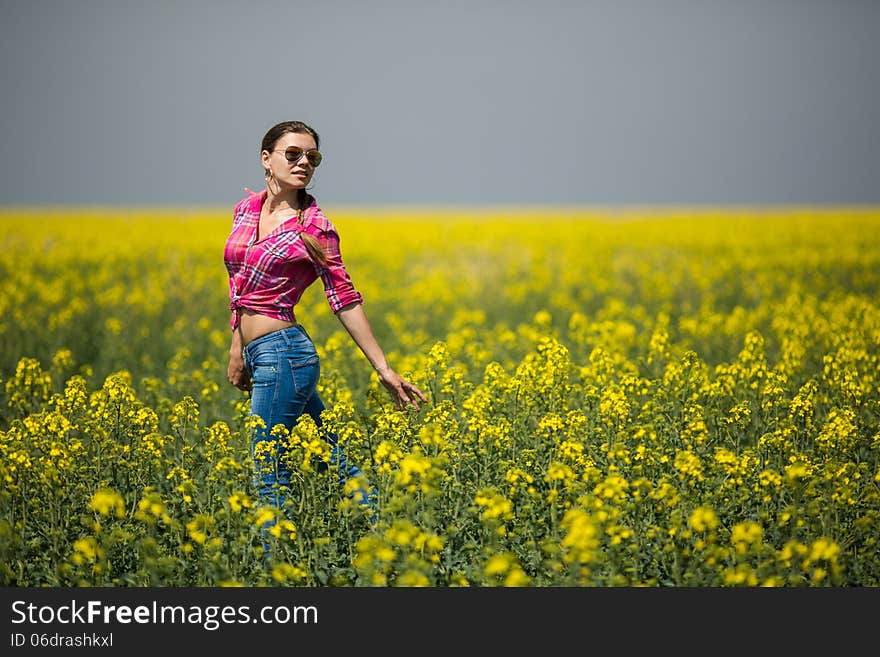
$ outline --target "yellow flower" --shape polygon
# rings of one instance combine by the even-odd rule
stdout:
[[[103,558],[104,554],[103,550],[98,543],[96,538],[92,536],[88,536],[77,540],[73,544],[74,554],[72,558],[74,562],[80,565],[86,562],[93,562]]]
[[[110,317],[105,320],[105,327],[110,334],[117,336],[122,332],[122,324],[120,320],[114,317]]]
[[[89,508],[104,516],[108,516],[112,513],[118,518],[123,518],[125,514],[125,503],[123,497],[113,489],[100,489],[93,494]]]
[[[484,569],[484,573],[489,577],[503,574],[507,572],[511,565],[511,559],[509,555],[505,554],[495,554],[489,558]]]
[[[561,528],[567,532],[561,543],[566,552],[564,558],[567,563],[588,563],[594,560],[600,544],[600,535],[597,523],[584,509],[574,508],[566,512],[561,522]]]
[[[244,508],[252,508],[252,503],[249,497],[244,493],[240,492],[236,492],[227,498],[231,510],[237,513]]]
[[[630,404],[625,392],[616,384],[611,384],[602,391],[599,406],[600,414],[603,424],[609,427],[613,427],[626,421],[630,412]]]
[[[484,508],[480,518],[487,519],[500,519],[505,520],[513,517],[513,507],[512,502],[500,494],[490,489],[486,489],[477,494],[475,500],[476,504]]]
[[[408,454],[401,459],[399,465],[399,469],[396,475],[395,479],[397,483],[408,488],[412,492],[419,490],[426,492],[430,487],[424,476],[431,470],[431,460],[427,457],[417,452],[413,452]],[[418,485],[415,485],[414,479],[418,480]]]
[[[213,528],[215,523],[213,518],[205,515],[199,514],[186,524],[187,534],[191,540],[201,545],[207,540],[208,534]]]
[[[573,481],[575,477],[574,470],[567,464],[556,461],[549,463],[545,477],[545,481],[552,482],[557,481],[565,483]]]
[[[523,587],[529,585],[530,579],[520,567],[513,567],[504,580],[504,587]]]
[[[725,568],[722,576],[724,585],[729,586],[743,586],[754,587],[758,585],[758,578],[751,566],[744,564],[739,564],[734,568]]]
[[[427,576],[420,572],[409,570],[400,575],[397,581],[398,585],[404,587],[426,587],[430,586],[430,581]]]
[[[272,521],[276,518],[277,512],[273,507],[260,507],[255,511],[253,523],[256,526],[261,527],[267,523]]]
[[[303,569],[286,562],[282,563],[274,564],[271,569],[271,576],[274,581],[280,583],[294,582],[295,583],[306,579],[308,573]]]
[[[689,450],[678,450],[675,456],[674,465],[675,469],[685,477],[693,479],[697,481],[703,481],[704,479],[702,464],[698,455]]]
[[[714,510],[709,507],[702,506],[694,509],[690,516],[688,523],[691,528],[697,532],[704,532],[714,530],[718,525],[718,519]]]
[[[603,481],[596,485],[593,491],[599,499],[610,500],[617,504],[622,503],[626,498],[627,493],[629,489],[629,484],[623,476],[616,474],[611,474]]]
[[[406,520],[399,520],[394,523],[394,525],[385,532],[385,537],[391,544],[403,547],[408,546],[418,533],[418,529]]]
[[[381,562],[392,562],[396,557],[396,552],[391,546],[383,544],[376,547],[374,555],[377,560]]]
[[[280,538],[282,534],[286,532],[290,541],[296,540],[296,527],[294,523],[287,519],[282,519],[269,529],[269,533],[276,538]]]
[[[839,546],[834,542],[825,538],[819,538],[810,547],[809,553],[804,562],[805,568],[818,561],[836,562],[840,556],[841,550]]]
[[[810,477],[813,473],[813,468],[808,464],[801,461],[796,461],[785,467],[784,469],[787,479],[793,482],[801,481]]]
[[[56,351],[52,360],[54,367],[60,370],[67,370],[73,366],[73,361],[72,352],[68,349],[61,349]]]
[[[745,555],[751,546],[760,546],[763,538],[763,530],[760,524],[752,521],[746,521],[735,525],[731,531],[731,540],[737,553],[741,555]]]
[[[382,441],[376,448],[374,455],[374,461],[377,467],[378,472],[383,473],[390,473],[395,465],[403,458],[403,453],[399,446],[391,441]]]

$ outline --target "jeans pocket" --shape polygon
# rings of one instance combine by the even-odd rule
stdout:
[[[252,365],[251,378],[253,387],[267,387],[273,385],[277,377],[277,368],[273,365]]]
[[[316,353],[305,358],[298,356],[290,356],[285,359],[289,368],[293,384],[298,394],[309,393],[316,388],[320,371],[319,359]]]
[[[247,359],[247,363],[252,382],[255,387],[266,387],[274,384],[277,378],[278,368],[278,358],[276,350],[264,349],[257,352]]]

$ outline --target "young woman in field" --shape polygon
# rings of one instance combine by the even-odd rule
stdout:
[[[317,131],[300,121],[286,121],[273,126],[263,137],[260,154],[267,188],[259,193],[250,192],[235,206],[232,230],[225,245],[224,259],[228,271],[232,334],[228,372],[229,383],[251,393],[250,412],[262,419],[264,426],[256,429],[251,439],[258,494],[264,502],[282,508],[292,473],[281,453],[271,448],[271,429],[279,423],[291,430],[303,414],[309,414],[319,428],[322,424],[320,414],[324,406],[316,390],[319,374],[319,359],[309,334],[297,321],[293,310],[303,293],[315,280],[321,279],[329,306],[368,360],[400,411],[409,404],[417,410],[426,399],[422,392],[390,367],[362,307],[363,298],[353,284],[341,257],[339,234],[306,189],[322,159]],[[331,447],[331,466],[338,467],[340,483],[363,474],[356,466],[348,464],[334,434],[324,434]],[[357,501],[375,510],[375,489],[367,483],[356,491]]]

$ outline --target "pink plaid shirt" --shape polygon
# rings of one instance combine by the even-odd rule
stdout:
[[[248,190],[248,195],[235,205],[232,230],[225,244],[224,258],[229,277],[230,309],[232,313],[230,324],[234,330],[239,322],[239,308],[245,307],[257,313],[292,322],[296,321],[293,310],[304,292],[317,278],[321,278],[329,305],[333,312],[353,303],[363,303],[363,297],[354,287],[342,261],[337,231],[313,199],[311,205],[304,211],[302,224],[298,223],[296,217],[287,220],[269,234],[256,239],[262,205],[267,195],[266,189],[257,194]],[[300,237],[302,230],[319,239],[327,258],[327,266],[312,262]]]

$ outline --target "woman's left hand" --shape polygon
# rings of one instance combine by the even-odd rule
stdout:
[[[421,391],[413,384],[399,375],[389,367],[378,371],[377,372],[380,381],[391,395],[397,410],[402,410],[408,405],[412,406],[417,410],[421,410],[418,401],[427,402],[427,399]]]

